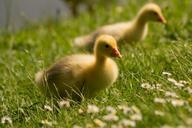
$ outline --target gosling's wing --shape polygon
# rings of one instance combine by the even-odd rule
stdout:
[[[129,29],[131,23],[129,22],[123,22],[114,24],[108,25],[106,25],[98,29],[94,32],[90,34],[83,36],[82,36],[75,38],[74,43],[75,46],[80,47],[84,47],[88,46],[93,47],[95,41],[98,36],[103,34],[107,34],[113,36],[118,42],[122,37],[123,39],[124,33],[125,33],[127,29]]]
[[[129,29],[131,22],[122,22],[120,23],[113,24],[111,25],[107,25],[103,27],[100,29],[100,33],[102,34],[105,33],[103,34],[108,34],[112,36],[118,41],[123,38],[124,34],[127,30],[128,29]]]
[[[69,56],[62,59],[57,62],[47,70],[47,75],[48,81],[56,83],[60,83],[63,82],[67,84],[73,84],[80,79],[81,79],[81,76],[82,72],[92,64],[94,60],[94,57],[90,55],[71,55],[73,56]]]

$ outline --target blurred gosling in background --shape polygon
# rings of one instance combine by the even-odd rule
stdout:
[[[99,28],[95,31],[90,34],[83,36],[82,36],[75,38],[74,43],[75,46],[80,47],[86,47],[92,48],[94,45],[95,40],[99,35],[104,34],[108,34],[112,36],[116,39],[118,43],[122,41],[124,41],[128,43],[135,42],[142,40],[145,38],[148,32],[148,22],[159,22],[165,24],[166,22],[166,21],[162,13],[161,9],[157,4],[153,3],[149,3],[145,5],[141,8],[141,9],[137,15],[133,20],[128,22],[124,22],[108,25],[103,26]]]

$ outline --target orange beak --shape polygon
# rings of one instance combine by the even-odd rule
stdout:
[[[122,56],[118,49],[114,48],[112,51],[112,56],[115,57],[121,58]]]
[[[164,24],[168,23],[167,22],[163,16],[159,16],[158,21]]]

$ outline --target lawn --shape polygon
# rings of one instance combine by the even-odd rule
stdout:
[[[79,104],[74,104],[69,107],[66,106],[60,109],[54,106],[53,101],[45,97],[39,90],[34,82],[34,74],[38,71],[47,67],[58,59],[66,55],[79,52],[87,52],[84,50],[80,50],[73,47],[72,42],[74,37],[88,33],[100,26],[105,24],[128,20],[133,18],[141,6],[145,4],[145,0],[129,0],[122,5],[117,5],[113,4],[106,8],[98,4],[97,11],[92,16],[85,12],[76,18],[65,19],[60,22],[51,21],[51,20],[33,25],[30,25],[14,33],[10,33],[1,31],[0,38],[0,116],[1,120],[0,127],[26,128],[27,127],[56,127],[60,128],[97,127],[102,126],[115,128],[121,125],[140,128],[161,127],[165,128],[170,127],[192,127],[192,35],[192,7],[192,1],[186,0],[172,0],[167,1],[155,0],[162,8],[168,24],[164,25],[156,23],[149,23],[149,33],[146,39],[133,45],[125,45],[121,46],[120,50],[123,56],[122,59],[116,59],[120,72],[119,77],[115,84],[111,87],[98,94],[96,98],[92,99],[88,99]],[[2,124],[6,116],[11,123]],[[87,108],[92,106],[94,108]]]

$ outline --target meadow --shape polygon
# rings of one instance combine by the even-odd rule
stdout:
[[[192,127],[192,38],[192,7],[192,1],[186,0],[172,0],[166,1],[156,0],[155,2],[161,6],[166,19],[168,21],[167,25],[152,23],[149,24],[149,34],[145,40],[138,42],[133,45],[124,45],[119,48],[123,56],[122,59],[116,59],[120,71],[118,79],[114,85],[100,93],[93,99],[88,99],[79,104],[74,104],[70,106],[66,104],[61,108],[55,107],[52,100],[45,97],[37,87],[34,81],[34,76],[36,72],[47,67],[58,59],[66,55],[79,52],[88,52],[85,50],[80,50],[73,47],[72,42],[74,37],[85,34],[90,32],[99,26],[106,24],[129,20],[133,18],[141,7],[147,2],[144,0],[137,1],[129,0],[125,4],[121,5],[113,4],[106,8],[100,5],[96,5],[97,7],[95,14],[91,15],[87,13],[82,13],[79,17],[66,19],[58,22],[50,20],[45,22],[30,25],[14,33],[1,31],[0,36],[0,114],[1,121],[0,127],[4,128],[8,127],[17,128],[37,127],[76,128],[112,127],[115,128],[127,127],[150,128],[177,128],[188,128]]]

